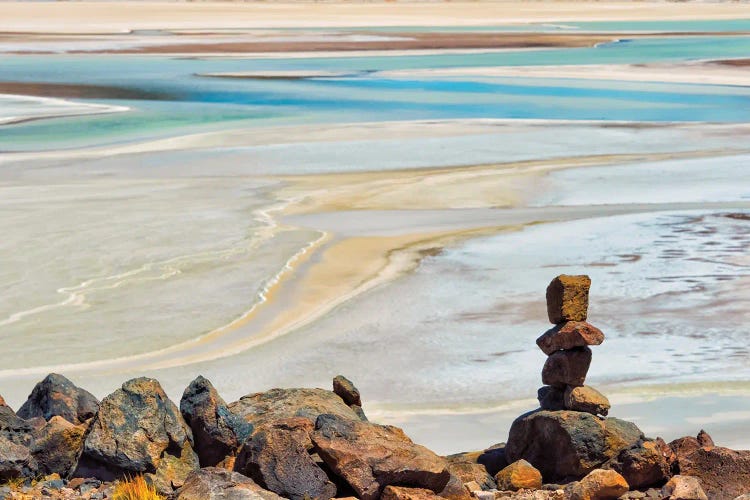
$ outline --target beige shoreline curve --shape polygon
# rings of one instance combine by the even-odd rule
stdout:
[[[152,1],[134,2],[0,2],[0,31],[8,33],[80,33],[99,34],[126,33],[132,30],[165,29],[175,30],[249,28],[411,26],[462,26],[541,22],[648,20],[728,19],[749,17],[747,3],[692,3],[611,1],[605,2],[572,1],[550,2],[429,2],[327,2],[323,3],[303,2],[156,2]]]

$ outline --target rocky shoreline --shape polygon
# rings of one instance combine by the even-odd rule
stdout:
[[[634,423],[607,416],[611,407],[606,397],[584,383],[592,357],[591,348],[605,341],[602,331],[586,322],[590,281],[587,276],[560,276],[554,279],[547,290],[548,315],[554,326],[536,341],[548,357],[541,375],[545,385],[537,392],[541,407],[518,417],[511,428],[506,442],[481,450],[442,457],[410,440],[400,428],[368,422],[359,392],[352,382],[342,376],[334,377],[332,389],[276,389],[248,395],[231,404],[223,400],[209,380],[199,376],[185,390],[178,407],[167,396],[156,379],[134,378],[100,401],[61,375],[51,374],[35,386],[27,401],[15,413],[0,396],[0,499],[115,499],[117,483],[141,476],[165,499],[189,500],[354,498],[400,500],[437,498],[490,500],[498,498],[593,500],[597,499],[750,500],[750,452],[717,447],[705,432],[666,443],[662,438],[648,439]]]

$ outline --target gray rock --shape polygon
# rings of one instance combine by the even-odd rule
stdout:
[[[207,467],[193,472],[187,477],[184,484],[176,493],[176,500],[282,500],[282,498],[274,493],[263,489],[249,478],[238,473],[215,467]]]
[[[99,402],[91,393],[78,387],[62,375],[52,373],[35,386],[27,400],[17,412],[19,416],[25,419],[36,417],[41,417],[48,421],[54,416],[59,416],[74,424],[82,423],[91,418],[98,412]]]

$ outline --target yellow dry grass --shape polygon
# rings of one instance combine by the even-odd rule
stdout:
[[[118,481],[115,485],[112,495],[112,500],[165,500],[164,497],[158,494],[154,486],[147,482],[143,476],[137,476]]]

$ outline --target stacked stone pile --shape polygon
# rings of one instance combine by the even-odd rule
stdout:
[[[591,281],[587,275],[577,276],[561,275],[552,280],[546,292],[548,318],[555,326],[539,337],[536,342],[539,347],[548,357],[542,371],[542,381],[545,385],[537,391],[541,409],[552,411],[561,410],[581,411],[595,415],[607,416],[610,406],[608,399],[594,388],[584,385],[586,377],[592,358],[591,345],[600,345],[604,340],[604,335],[601,330],[586,322],[589,292]]]

